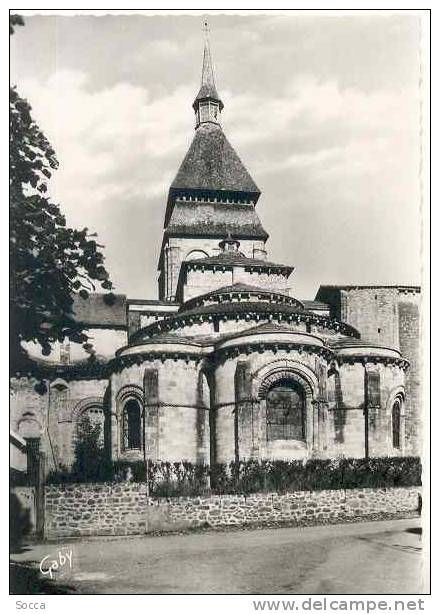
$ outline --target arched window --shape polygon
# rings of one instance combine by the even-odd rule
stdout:
[[[401,399],[396,399],[393,405],[392,410],[392,432],[393,448],[401,448]]]
[[[136,399],[130,399],[124,404],[123,417],[123,445],[125,449],[141,449],[141,443],[142,439],[141,434],[141,407],[139,403]]]
[[[286,439],[305,440],[306,435],[305,422],[305,397],[304,392],[300,385],[294,381],[287,379],[281,379],[272,386],[267,394],[266,401],[267,439],[272,440]]]

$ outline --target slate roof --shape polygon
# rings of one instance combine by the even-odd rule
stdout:
[[[227,339],[257,334],[274,333],[287,333],[294,334],[298,332],[289,327],[278,324],[270,323],[265,323],[240,331],[239,331],[229,335],[225,335],[222,339]]]
[[[164,233],[169,236],[202,236],[222,238],[230,234],[236,238],[245,238],[267,240],[268,234],[264,229],[252,204],[228,204],[216,202],[184,201],[177,200],[174,205],[169,222]]]
[[[393,347],[387,346],[366,340],[361,338],[357,339],[347,337],[345,338],[340,338],[336,340],[329,339],[328,343],[332,348],[336,349],[350,347],[354,348],[359,347],[369,347],[381,349],[392,349],[396,351],[400,351],[398,349]]]
[[[246,293],[256,295],[276,295],[288,299],[288,301],[291,305],[295,305],[298,309],[302,309],[302,303],[295,298],[276,290],[271,290],[248,284],[236,283],[229,286],[225,286],[190,299],[183,304],[179,311],[182,312],[192,308],[194,306],[198,306],[203,304],[203,302],[212,297],[232,293]]]
[[[259,197],[260,191],[235,151],[228,141],[220,126],[210,122],[199,125],[189,149],[170,188],[170,193],[174,190],[201,190],[235,192],[243,192]]]
[[[276,304],[259,301],[252,302],[244,300],[240,302],[227,302],[219,304],[201,305],[192,308],[189,304],[176,314],[174,314],[165,320],[152,323],[134,333],[130,340],[132,344],[143,338],[153,336],[162,328],[166,330],[171,330],[180,322],[184,325],[188,319],[206,316],[210,316],[233,315],[246,313],[251,315],[258,314],[269,317],[271,315],[286,314],[299,317],[308,317],[323,318],[309,312],[305,312],[301,305],[283,304],[282,303]],[[358,331],[350,325],[345,323],[335,322],[336,325],[345,330],[347,335],[359,336]]]
[[[127,317],[126,312],[127,300],[125,294],[113,295],[114,299],[110,302],[108,295],[95,293],[89,295],[88,299],[82,299],[79,295],[75,294],[73,307],[74,317],[76,321],[86,326],[92,327],[109,328],[119,328],[127,326]]]
[[[131,346],[136,345],[150,344],[161,343],[169,343],[185,345],[187,344],[200,345],[202,344],[197,340],[192,337],[175,334],[166,332],[156,335],[150,339],[145,339],[141,340],[136,343],[130,343]]]
[[[213,67],[210,49],[208,40],[205,40],[202,71],[201,87],[192,106],[196,109],[198,100],[208,99],[207,98],[219,101],[221,110],[223,108],[223,104],[217,92],[215,84]]]
[[[329,310],[329,306],[327,303],[315,300],[301,300],[301,301],[304,305],[305,309],[312,310],[320,310],[327,311]]]
[[[293,298],[288,295],[278,291],[273,291],[263,287],[238,282],[228,286],[224,286],[200,296],[198,296],[190,300],[196,300],[212,296],[233,292],[235,293],[240,292],[258,294],[264,293],[265,294],[278,294],[284,296],[288,298]]]
[[[177,306],[180,304],[175,301],[160,300],[152,299],[128,299],[128,305],[142,305],[165,306]]]
[[[257,301],[253,302],[241,301],[243,302],[227,302],[219,304],[203,305],[192,309],[184,310],[182,309],[177,315],[171,316],[170,320],[177,317],[206,314],[227,313],[239,313],[243,312],[256,313],[303,313],[301,307],[294,305],[266,303]]]
[[[248,267],[276,268],[280,269],[293,270],[293,267],[264,260],[251,258],[245,256],[239,252],[234,252],[222,252],[215,256],[213,256],[185,261],[185,266],[193,264],[209,266],[219,265],[222,266],[236,266],[238,265]]]
[[[403,292],[415,292],[419,293],[421,290],[421,286],[411,285],[364,285],[361,284],[357,285],[321,285],[318,290],[314,300],[333,302],[339,300],[340,291],[349,290],[369,290],[392,289]]]

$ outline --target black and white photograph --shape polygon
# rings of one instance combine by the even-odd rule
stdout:
[[[10,10],[9,198],[10,302],[9,496],[10,594],[17,610],[57,594],[57,613],[72,595],[251,596],[240,611],[273,610],[323,611],[360,609],[366,612],[424,610],[422,595],[430,595],[429,522],[429,242],[429,10],[77,10]]]

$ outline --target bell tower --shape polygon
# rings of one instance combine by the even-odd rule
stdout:
[[[202,123],[209,122],[220,124],[220,118],[221,112],[224,106],[217,92],[215,85],[214,73],[208,35],[209,31],[207,22],[204,23],[204,33],[205,37],[202,70],[201,87],[194,101],[193,106],[196,117],[196,130]]]
[[[265,258],[265,245],[268,235],[262,226],[255,209],[261,192],[223,132],[220,121],[224,105],[216,89],[213,65],[208,34],[208,27],[205,22],[201,85],[192,106],[195,113],[195,133],[188,151],[169,189],[164,225],[163,241],[158,265],[159,275],[158,282],[160,300],[175,300],[182,262],[195,257],[213,256],[219,253],[219,241],[229,235],[240,242],[243,253],[248,257]]]

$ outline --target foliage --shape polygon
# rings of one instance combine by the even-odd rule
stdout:
[[[101,424],[92,424],[87,414],[80,421],[78,425],[78,432],[75,444],[75,460],[72,468],[72,472],[80,476],[86,481],[92,481],[101,479],[106,476],[107,465],[106,467],[104,448],[101,442]]]
[[[13,29],[17,26],[22,26],[24,25],[24,21],[22,17],[20,15],[16,14],[11,14],[10,17],[10,35],[14,34],[15,29]]]
[[[382,457],[384,458],[358,459],[351,458],[335,459],[310,459],[306,461],[243,461],[226,464],[216,464],[210,467],[204,464],[157,462],[148,462],[148,479],[151,495],[158,497],[190,496],[216,494],[248,494],[262,492],[284,492],[362,488],[382,488],[402,486],[417,486],[421,484],[421,465],[419,457]],[[122,481],[126,479],[129,467],[131,479],[138,482],[146,482],[147,467],[144,461],[129,462],[120,461],[113,464],[107,473],[103,474],[104,481]]]
[[[289,461],[250,461],[231,463],[229,473],[230,479],[222,477],[222,481],[212,484],[215,491],[221,493],[281,492],[330,489],[379,488],[398,486],[413,486],[421,483],[421,465],[418,457],[385,457],[366,459],[345,458],[339,459],[310,459],[305,462],[299,460]]]
[[[48,182],[58,165],[55,151],[31,115],[31,105],[21,97],[15,88],[10,89],[10,272],[11,353],[14,363],[22,355],[21,342],[33,341],[41,345],[43,356],[50,353],[52,343],[67,338],[74,342],[82,343],[87,352],[94,353],[82,324],[75,321],[72,309],[74,293],[86,300],[90,291],[96,290],[94,282],[98,282],[104,290],[111,290],[112,286],[103,263],[104,259],[101,248],[87,228],[80,230],[69,228],[58,204],[54,203],[48,193]],[[13,14],[9,23],[12,34],[16,25],[23,25],[22,17]]]
[[[47,483],[86,482],[99,482],[108,480],[112,473],[112,468],[105,451],[101,438],[101,425],[92,423],[87,415],[79,422],[77,437],[75,443],[75,460],[70,470],[65,467],[61,467],[57,470],[50,473],[47,478]]]

